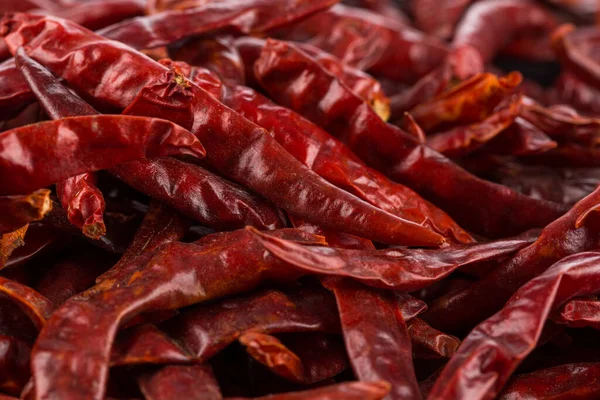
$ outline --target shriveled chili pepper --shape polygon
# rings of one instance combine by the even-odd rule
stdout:
[[[522,117],[517,117],[514,122],[508,129],[485,145],[482,150],[484,152],[488,151],[495,154],[501,154],[519,156],[531,155],[543,153],[549,151],[558,147],[558,143],[537,127]]]
[[[347,280],[327,279],[323,284],[335,294],[347,350],[353,370],[358,378],[362,381],[383,380],[391,384],[391,391],[386,398],[393,399],[402,399],[406,398],[417,399],[421,398],[412,362],[412,351],[407,327],[401,313],[397,309],[397,304],[392,294],[366,287],[358,283]]]
[[[463,156],[480,147],[499,135],[514,122],[519,112],[521,105],[521,101],[518,95],[506,105],[494,112],[487,118],[480,122],[454,128],[447,131],[437,133],[427,138],[427,145],[437,151],[449,157],[456,157]]]
[[[110,366],[129,365],[152,364],[162,365],[167,364],[190,364],[193,360],[192,356],[178,344],[153,325],[145,324],[129,328],[119,334],[112,349]]]
[[[172,397],[174,394],[178,397],[193,400],[220,400],[222,398],[218,384],[212,372],[210,365],[205,364],[203,365],[181,366],[166,366],[152,373],[145,374],[138,379],[140,389],[146,400],[165,400]]]
[[[42,219],[46,214],[52,210],[52,203],[50,197],[51,192],[47,189],[40,189],[30,194],[26,195],[0,196],[0,233],[3,234],[11,232],[20,228],[28,223]]]
[[[245,184],[277,205],[310,221],[318,218],[321,224],[366,238],[397,244],[438,244],[444,241],[442,237],[420,226],[393,216],[327,184],[302,166],[287,153],[262,129],[222,105],[206,93],[177,74],[171,73],[158,64],[130,50],[128,55],[139,59],[146,68],[136,69],[140,75],[136,77],[129,74],[130,82],[123,81],[122,85],[137,82],[136,88],[151,80],[155,83],[143,89],[133,104],[127,101],[131,96],[123,96],[122,90],[107,91],[101,95],[98,90],[94,90],[95,95],[106,100],[111,99],[114,106],[129,106],[125,113],[162,115],[194,128],[195,134],[209,145],[207,161],[224,175]],[[62,24],[75,30],[75,37],[86,37],[73,45],[77,48],[91,41],[97,49],[104,48],[107,52],[121,50],[122,46],[106,40],[64,21],[52,20],[46,16],[47,23],[55,27]],[[77,79],[84,78],[88,74],[78,74],[76,78],[49,60],[44,60],[45,65],[56,73]],[[33,19],[29,28],[26,22],[16,23],[22,27],[13,32],[17,36],[40,22],[37,18],[20,16],[14,18]],[[292,193],[297,185],[296,176],[303,176],[301,190],[308,195],[299,197]],[[84,87],[78,87],[86,92],[99,84],[91,74]],[[65,34],[65,30],[51,29],[39,33],[43,35]],[[40,56],[31,48],[24,46],[32,58]],[[164,101],[181,110],[175,114],[173,107],[164,108]],[[75,49],[68,47],[59,51],[64,54],[70,53]],[[204,122],[194,125],[194,114]],[[163,96],[167,87],[170,93],[167,99]],[[213,134],[216,128],[223,133],[219,135]],[[287,186],[290,190],[280,190]],[[127,92],[132,93],[129,86]],[[207,115],[212,119],[206,120]]]
[[[69,118],[30,125],[0,134],[0,167],[1,185],[0,194],[4,195],[25,193],[61,181],[66,178],[86,172],[110,167],[132,159],[150,156],[184,154],[202,158],[206,152],[198,140],[186,130],[168,121],[143,117],[98,115],[93,116]],[[17,150],[21,156],[15,160],[12,155]],[[43,168],[44,165],[54,165],[51,169]],[[106,146],[120,146],[117,148],[110,148]]]
[[[408,331],[410,335],[412,343],[412,350],[415,358],[449,358],[453,356],[460,344],[460,340],[457,338],[439,331],[428,324],[419,317],[408,323]]]
[[[501,308],[504,303],[518,288],[529,280],[542,273],[554,263],[567,256],[580,252],[595,249],[598,245],[598,220],[595,214],[600,202],[600,187],[573,206],[573,208],[563,216],[547,226],[535,242],[519,251],[516,255],[502,264],[483,279],[456,293],[450,294],[435,301],[422,317],[433,326],[444,331],[453,332],[463,332],[475,326],[477,322]]]
[[[266,129],[287,151],[312,170],[331,183],[382,209],[400,217],[425,226],[445,236],[460,242],[471,242],[472,238],[442,211],[421,198],[418,194],[400,184],[392,182],[382,174],[369,168],[345,146],[320,128],[287,108],[278,105],[249,88],[238,86],[228,90],[223,101],[231,108],[250,120]]]
[[[308,38],[312,44],[332,54],[348,64],[381,76],[408,83],[414,82],[431,71],[443,61],[447,53],[444,44],[435,38],[427,36],[401,23],[396,22],[370,11],[338,4],[296,25],[287,37],[296,40],[302,40],[303,36]],[[333,27],[328,30],[320,29],[324,26]]]
[[[29,226],[28,224],[12,232],[8,232],[0,235],[0,269],[4,268],[9,258],[13,251],[25,244],[23,240]]]
[[[182,11],[168,11],[158,14],[130,19],[98,31],[102,36],[119,41],[138,49],[157,47],[169,44],[186,37],[223,29],[228,29],[247,34],[263,33],[276,28],[287,25],[296,20],[301,19],[335,4],[338,0],[299,1],[281,0],[274,1],[256,0],[249,2],[241,2],[237,0],[229,0],[216,3],[204,3],[198,7],[192,8]]]
[[[10,59],[0,63],[0,119],[7,119],[14,116],[27,105],[35,100],[35,96],[30,90],[26,82],[22,78],[20,73],[16,66],[14,59]]]
[[[475,399],[492,398],[499,392],[520,362],[533,350],[539,338],[545,322],[551,309],[562,304],[572,297],[598,293],[598,286],[600,253],[592,252],[585,252],[567,257],[555,264],[542,274],[534,278],[519,289],[499,312],[481,323],[467,336],[456,354],[445,367],[428,398],[433,399],[442,398],[446,399],[461,398]],[[527,324],[519,323],[526,320]]]
[[[597,50],[599,37],[597,29],[590,28],[576,30],[573,25],[562,25],[552,34],[552,44],[558,58],[565,67],[583,81],[596,88],[600,88],[600,66],[594,50]]]
[[[518,194],[505,188],[476,178],[431,149],[421,146],[417,140],[399,129],[382,121],[369,107],[334,77],[330,75],[308,56],[287,43],[269,40],[255,66],[255,73],[270,95],[282,104],[290,107],[342,140],[360,157],[370,165],[384,172],[393,179],[406,184],[443,207],[464,226],[489,236],[497,236],[515,234],[533,227],[543,226],[563,213],[562,207],[552,203],[540,202]],[[487,203],[484,198],[502,206],[492,208],[482,206]],[[311,80],[307,82],[302,78],[311,71]],[[516,220],[507,221],[507,215],[511,215]]]
[[[465,78],[473,74],[483,72],[483,66],[487,63],[505,46],[514,38],[520,35],[527,35],[548,34],[557,26],[557,22],[548,10],[532,1],[526,0],[485,0],[476,3],[467,10],[456,30],[452,44],[459,53],[455,60],[455,71],[459,77]],[[459,51],[469,49],[468,57]]]
[[[528,398],[561,400],[590,398],[597,397],[600,393],[600,384],[598,378],[600,375],[600,363],[575,363],[562,365],[525,374],[517,375],[509,382],[504,390],[499,395],[499,400],[523,400]]]

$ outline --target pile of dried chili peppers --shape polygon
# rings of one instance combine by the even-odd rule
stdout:
[[[278,400],[475,399],[600,399],[600,169],[600,2],[591,0],[1,0],[0,5],[0,400],[177,399],[206,400],[254,398]]]

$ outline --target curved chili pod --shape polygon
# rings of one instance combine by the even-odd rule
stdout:
[[[0,235],[0,269],[4,268],[9,258],[13,251],[25,244],[24,239],[26,233],[29,226],[28,224],[12,232],[8,232]]]
[[[402,185],[391,181],[382,174],[369,168],[348,149],[344,144],[332,137],[322,129],[287,108],[278,105],[249,88],[238,86],[227,90],[224,100],[225,104],[241,114],[246,118],[266,129],[287,151],[312,170],[334,185],[351,193],[375,206],[404,219],[412,221],[459,242],[468,243],[474,240],[441,210],[420,197],[417,193]]]
[[[301,359],[287,348],[281,341],[273,336],[257,332],[250,331],[241,334],[238,340],[245,348],[247,353],[254,359],[267,367],[275,374],[289,380],[301,383],[306,381],[306,373]]]
[[[93,1],[89,1],[77,2],[73,4],[66,4],[61,8],[52,13],[54,15],[58,17],[70,20],[91,30],[97,30],[106,27],[124,20],[144,14],[145,4],[144,0],[101,0]]]
[[[437,133],[427,138],[427,145],[437,151],[449,157],[458,157],[463,156],[471,152],[497,137],[499,135],[513,123],[518,116],[521,104],[521,100],[519,96],[515,96],[507,105],[494,112],[487,118],[480,122],[477,122],[470,125],[457,127],[447,131]]]
[[[181,366],[167,366],[162,368],[155,372],[142,375],[138,380],[139,387],[146,400],[164,400],[176,398],[180,399],[197,400],[222,400],[219,386],[213,374],[212,369],[207,363],[203,365]]]
[[[375,249],[374,245],[370,240],[347,234],[324,229],[318,226],[311,224],[292,215],[288,215],[288,218],[294,228],[298,228],[309,233],[324,236],[326,244],[332,247],[348,248],[353,249],[363,249],[367,248],[371,249]]]
[[[308,288],[287,292],[271,290],[226,300],[207,306],[198,306],[172,319],[163,328],[187,347],[197,359],[206,360],[214,355],[236,340],[246,331],[267,333],[298,332],[321,332],[338,333],[340,324],[333,297],[325,290],[316,288]]]
[[[119,333],[114,345],[111,350],[111,358],[110,365],[115,366],[149,364],[185,364],[193,362],[192,356],[179,345],[165,334],[153,325],[143,324],[128,329]]]
[[[24,313],[29,317],[37,329],[42,329],[42,328],[54,310],[54,305],[46,298],[34,290],[24,285],[0,276],[0,292],[6,295],[21,308]]]
[[[366,287],[359,283],[348,280],[326,279],[323,284],[334,293],[340,315],[341,324],[345,342],[351,365],[358,379],[362,381],[381,380],[387,381],[391,386],[390,392],[387,397],[391,399],[420,399],[421,397],[413,365],[410,337],[402,315],[398,310],[394,296],[390,293]]]
[[[415,17],[417,27],[425,32],[439,37],[444,39],[448,39],[453,35],[455,26],[458,22],[464,12],[473,0],[414,0],[411,7]]]
[[[481,121],[491,114],[501,101],[509,96],[522,81],[522,75],[517,72],[513,72],[503,77],[498,77],[494,74],[486,73],[476,75],[430,100],[417,106],[410,111],[411,115],[425,131],[429,132],[455,126],[476,123]]]
[[[563,206],[548,202],[541,202],[516,193],[504,187],[478,179],[436,152],[420,144],[418,140],[394,126],[385,123],[359,98],[333,76],[329,74],[307,55],[288,43],[269,40],[255,66],[255,73],[269,94],[281,104],[290,107],[343,141],[369,165],[382,171],[393,179],[408,185],[448,211],[461,225],[491,237],[505,236],[519,233],[530,228],[543,226],[564,213]],[[492,201],[497,207],[486,207]],[[311,80],[305,79],[310,74]]]
[[[198,140],[186,130],[168,121],[153,118],[125,116],[98,115],[94,116],[75,117],[29,125],[0,134],[0,195],[25,193],[58,182],[64,179],[84,172],[107,168],[132,159],[160,155],[185,154],[202,158],[206,152]],[[18,160],[13,157],[17,151],[19,155]],[[54,168],[43,168],[51,164]]]
[[[147,212],[141,224],[118,263],[109,270],[97,277],[96,283],[100,283],[101,281],[112,277],[118,274],[126,264],[130,263],[143,253],[152,251],[164,244],[177,241],[183,238],[189,227],[189,221],[178,212],[156,201],[151,201]]]
[[[526,35],[547,35],[557,26],[557,22],[551,13],[541,5],[529,0],[483,0],[476,3],[468,9],[458,26],[452,43],[453,47],[459,51],[466,49],[472,49],[470,56],[465,58],[460,55],[456,58],[455,71],[463,79],[475,73],[483,73],[483,66],[492,60],[502,48],[508,44],[516,37]]]
[[[29,362],[30,348],[28,344],[16,338],[4,335],[0,335],[0,347],[2,351],[0,355],[0,390],[5,393],[13,394],[18,396],[28,381],[30,375],[29,366]],[[0,395],[1,400],[3,395]]]
[[[384,381],[375,381],[373,382],[347,382],[330,385],[320,388],[307,390],[296,392],[274,394],[263,397],[256,397],[251,400],[380,400],[386,397],[390,390],[390,384]],[[240,397],[228,398],[228,400],[250,400]]]
[[[326,247],[304,246],[252,229],[262,245],[275,256],[305,271],[311,271],[315,274],[332,275],[352,278],[374,287],[408,292],[418,290],[440,280],[461,267],[474,263],[498,258],[512,253],[528,245],[531,239],[511,239],[481,244],[448,246],[444,248],[432,250],[394,248],[381,250],[349,250]]]
[[[128,269],[113,279],[107,279],[83,293],[71,298],[55,311],[39,335],[32,353],[32,368],[37,397],[54,396],[65,398],[72,396],[93,399],[102,399],[105,389],[111,348],[118,326],[137,315],[149,311],[170,310],[253,289],[264,280],[289,282],[310,271],[290,269],[288,265],[265,253],[264,248],[252,233],[247,230],[240,230],[211,239],[204,239],[204,245],[180,243],[166,244],[156,251],[149,261],[132,270]],[[295,229],[280,231],[283,237],[299,237]],[[303,237],[311,236],[302,232]],[[80,349],[73,353],[72,348]]]
[[[572,299],[560,307],[555,313],[552,321],[572,327],[592,327],[596,329],[600,329],[600,301],[596,299]]]
[[[588,399],[600,396],[600,363],[574,363],[570,364],[561,365],[525,374],[517,375],[511,380],[500,394],[498,400],[522,400],[534,398],[541,400],[555,400]]]
[[[433,303],[422,318],[437,328],[447,332],[464,332],[495,311],[499,310],[507,299],[523,284],[543,272],[554,263],[569,255],[597,248],[600,236],[600,226],[595,215],[600,205],[600,187],[595,191],[574,205],[572,209],[563,216],[547,226],[535,242],[519,251],[516,255],[506,261],[483,279],[473,283],[467,288],[440,298]]]
[[[281,212],[275,207],[263,199],[240,186],[216,175],[198,166],[182,162],[172,158],[159,158],[157,159],[144,159],[127,162],[112,168],[111,172],[134,188],[178,210],[184,214],[207,226],[220,230],[240,229],[247,225],[255,226],[260,229],[273,229],[282,228],[285,224]]]
[[[574,296],[581,296],[597,294],[600,283],[600,252],[586,252],[566,257],[521,287],[508,301],[500,311],[478,325],[463,341],[458,351],[450,360],[437,380],[428,398],[433,399],[467,399],[471,400],[493,398],[501,389],[519,364],[536,346],[549,313],[552,308],[559,306]],[[526,319],[527,324],[520,323]]]
[[[524,156],[544,153],[558,147],[558,143],[552,139],[541,130],[522,117],[518,116],[515,119],[513,124],[505,131],[492,140],[482,148],[482,152],[490,152],[496,154],[501,154],[519,156]]]
[[[413,83],[442,63],[447,54],[444,44],[436,38],[427,36],[411,27],[391,20],[368,10],[337,4],[336,5],[302,22],[292,29],[289,39],[302,41],[302,36],[308,36],[310,43],[332,54],[346,63],[376,75],[407,83]],[[331,27],[326,30],[321,27]]]
[[[163,46],[184,38],[226,28],[246,34],[253,34],[262,33],[289,24],[335,4],[339,0],[305,0],[301,1],[281,0],[254,0],[250,2],[241,2],[237,0],[227,0],[216,3],[205,3],[197,7],[180,11],[168,11],[158,14],[130,19],[103,29],[97,32],[102,36],[119,41],[137,49],[144,49]]]
[[[29,88],[26,81],[22,78],[21,74],[17,68],[14,59],[8,59],[0,64],[0,119],[4,120],[14,116],[26,106],[34,101],[35,97]]]

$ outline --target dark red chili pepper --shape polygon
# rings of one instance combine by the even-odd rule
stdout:
[[[0,356],[0,390],[5,393],[13,394],[18,396],[30,377],[29,364],[30,347],[26,342],[10,336],[0,335],[0,345],[3,350]]]
[[[551,309],[560,305],[575,296],[583,296],[598,293],[600,253],[584,252],[563,259],[538,276],[519,288],[500,311],[478,325],[464,340],[455,356],[448,362],[429,395],[428,399],[467,399],[476,399],[493,398],[500,391],[519,364],[535,347],[545,322]]]
[[[297,392],[274,394],[263,397],[256,397],[251,400],[379,400],[384,399],[390,388],[389,384],[384,381],[377,381],[373,382],[346,382],[330,385],[324,387]],[[232,397],[227,400],[248,400],[250,399],[239,397]]]
[[[600,302],[596,299],[572,299],[564,304],[558,309],[553,317],[553,320],[558,323],[573,327],[592,327],[596,329],[600,328]]]
[[[127,329],[119,334],[112,349],[110,365],[113,366],[151,364],[163,365],[166,364],[187,364],[193,362],[193,357],[178,344],[153,325],[143,324]]]
[[[72,4],[66,4],[57,10],[51,14],[61,18],[70,20],[91,30],[97,30],[106,27],[124,20],[144,14],[145,4],[143,0],[95,0],[78,2]]]
[[[482,152],[488,152],[496,154],[500,154],[518,156],[532,155],[546,152],[558,147],[558,143],[550,138],[548,135],[525,119],[521,117],[516,117],[514,123],[504,132],[492,140],[482,148]]]
[[[203,365],[181,366],[167,366],[163,367],[157,371],[143,375],[138,380],[139,386],[146,400],[166,400],[175,396],[183,399],[196,400],[221,400],[222,398],[218,384],[213,374],[210,365],[205,364]]]
[[[579,78],[596,89],[600,89],[600,69],[599,60],[596,54],[600,37],[597,29],[590,28],[577,30],[573,25],[562,25],[552,34],[552,41],[553,47],[558,58],[568,71],[573,73]]]
[[[600,384],[598,378],[600,375],[600,363],[576,363],[572,364],[567,364],[516,376],[508,383],[506,387],[500,394],[498,398],[501,400],[523,400],[531,398],[543,400],[561,400],[595,398],[600,394]]]
[[[9,233],[22,227],[28,223],[42,219],[46,214],[52,210],[52,203],[50,198],[51,190],[44,189],[40,189],[30,194],[26,195],[0,196],[0,234]]]
[[[383,380],[391,384],[391,391],[386,398],[393,399],[421,399],[420,393],[412,363],[412,353],[409,333],[402,315],[399,311],[395,297],[390,293],[370,288],[349,280],[327,279],[323,284],[334,293],[337,303],[346,347],[352,367],[356,376],[362,381]]]
[[[35,100],[35,96],[31,91],[26,81],[22,79],[21,72],[16,68],[15,59],[10,59],[0,63],[0,119],[7,119],[14,116],[27,105]]]
[[[567,256],[580,252],[595,249],[598,245],[598,231],[600,227],[595,211],[600,205],[600,188],[577,203],[569,212],[546,227],[535,242],[519,251],[516,255],[502,264],[483,279],[470,285],[466,289],[445,296],[432,303],[423,318],[433,326],[444,331],[453,332],[464,332],[495,311],[499,310],[507,299],[523,284],[542,273],[554,263]]]
[[[439,65],[445,58],[447,51],[443,43],[435,38],[427,36],[401,22],[394,21],[370,11],[338,4],[296,25],[286,37],[292,40],[302,41],[308,38],[310,43],[332,54],[348,64],[377,75],[408,83],[413,83]],[[332,27],[326,30],[321,28],[325,26]]]
[[[3,277],[0,277],[0,292],[9,297],[27,315],[37,329],[41,329],[54,310],[54,306],[52,302],[34,290],[26,286]]]
[[[30,223],[27,233],[27,239],[22,247],[17,248],[8,259],[5,265],[6,268],[14,268],[24,265],[38,256],[61,246],[63,242],[59,234],[51,227],[37,223]]]
[[[408,332],[410,335],[412,343],[412,350],[415,358],[423,358],[427,359],[436,358],[449,358],[454,355],[460,344],[460,340],[453,336],[444,333],[432,327],[420,318],[417,318],[408,323]]]
[[[130,19],[103,29],[97,32],[102,36],[119,41],[138,49],[143,49],[163,46],[187,37],[224,29],[247,34],[254,34],[263,33],[289,24],[335,4],[338,0],[299,1],[281,0],[272,1],[264,0],[254,0],[250,2],[241,2],[237,0],[229,0],[216,3],[204,3],[198,7],[180,11],[168,11],[158,14]]]
[[[530,0],[483,0],[476,3],[468,9],[458,26],[452,43],[457,52],[455,59],[455,71],[459,77],[465,78],[473,74],[483,72],[483,66],[492,60],[498,52],[515,38],[521,35],[547,35],[557,26],[557,22],[550,12],[542,6]],[[459,52],[468,50],[468,57]]]
[[[149,156],[184,154],[202,158],[206,152],[198,140],[186,130],[168,121],[144,117],[104,115],[76,117],[40,123],[11,130],[0,134],[0,167],[1,195],[26,193],[85,172],[108,168],[129,160]],[[13,157],[14,151],[22,155],[20,159],[15,161]],[[43,168],[44,165],[53,165],[53,169]]]

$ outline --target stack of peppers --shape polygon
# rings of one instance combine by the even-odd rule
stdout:
[[[582,0],[411,0],[3,0],[0,9],[0,399],[77,400],[102,399],[191,400],[247,399],[298,400],[594,399],[600,397],[600,188],[600,9],[599,2]]]

